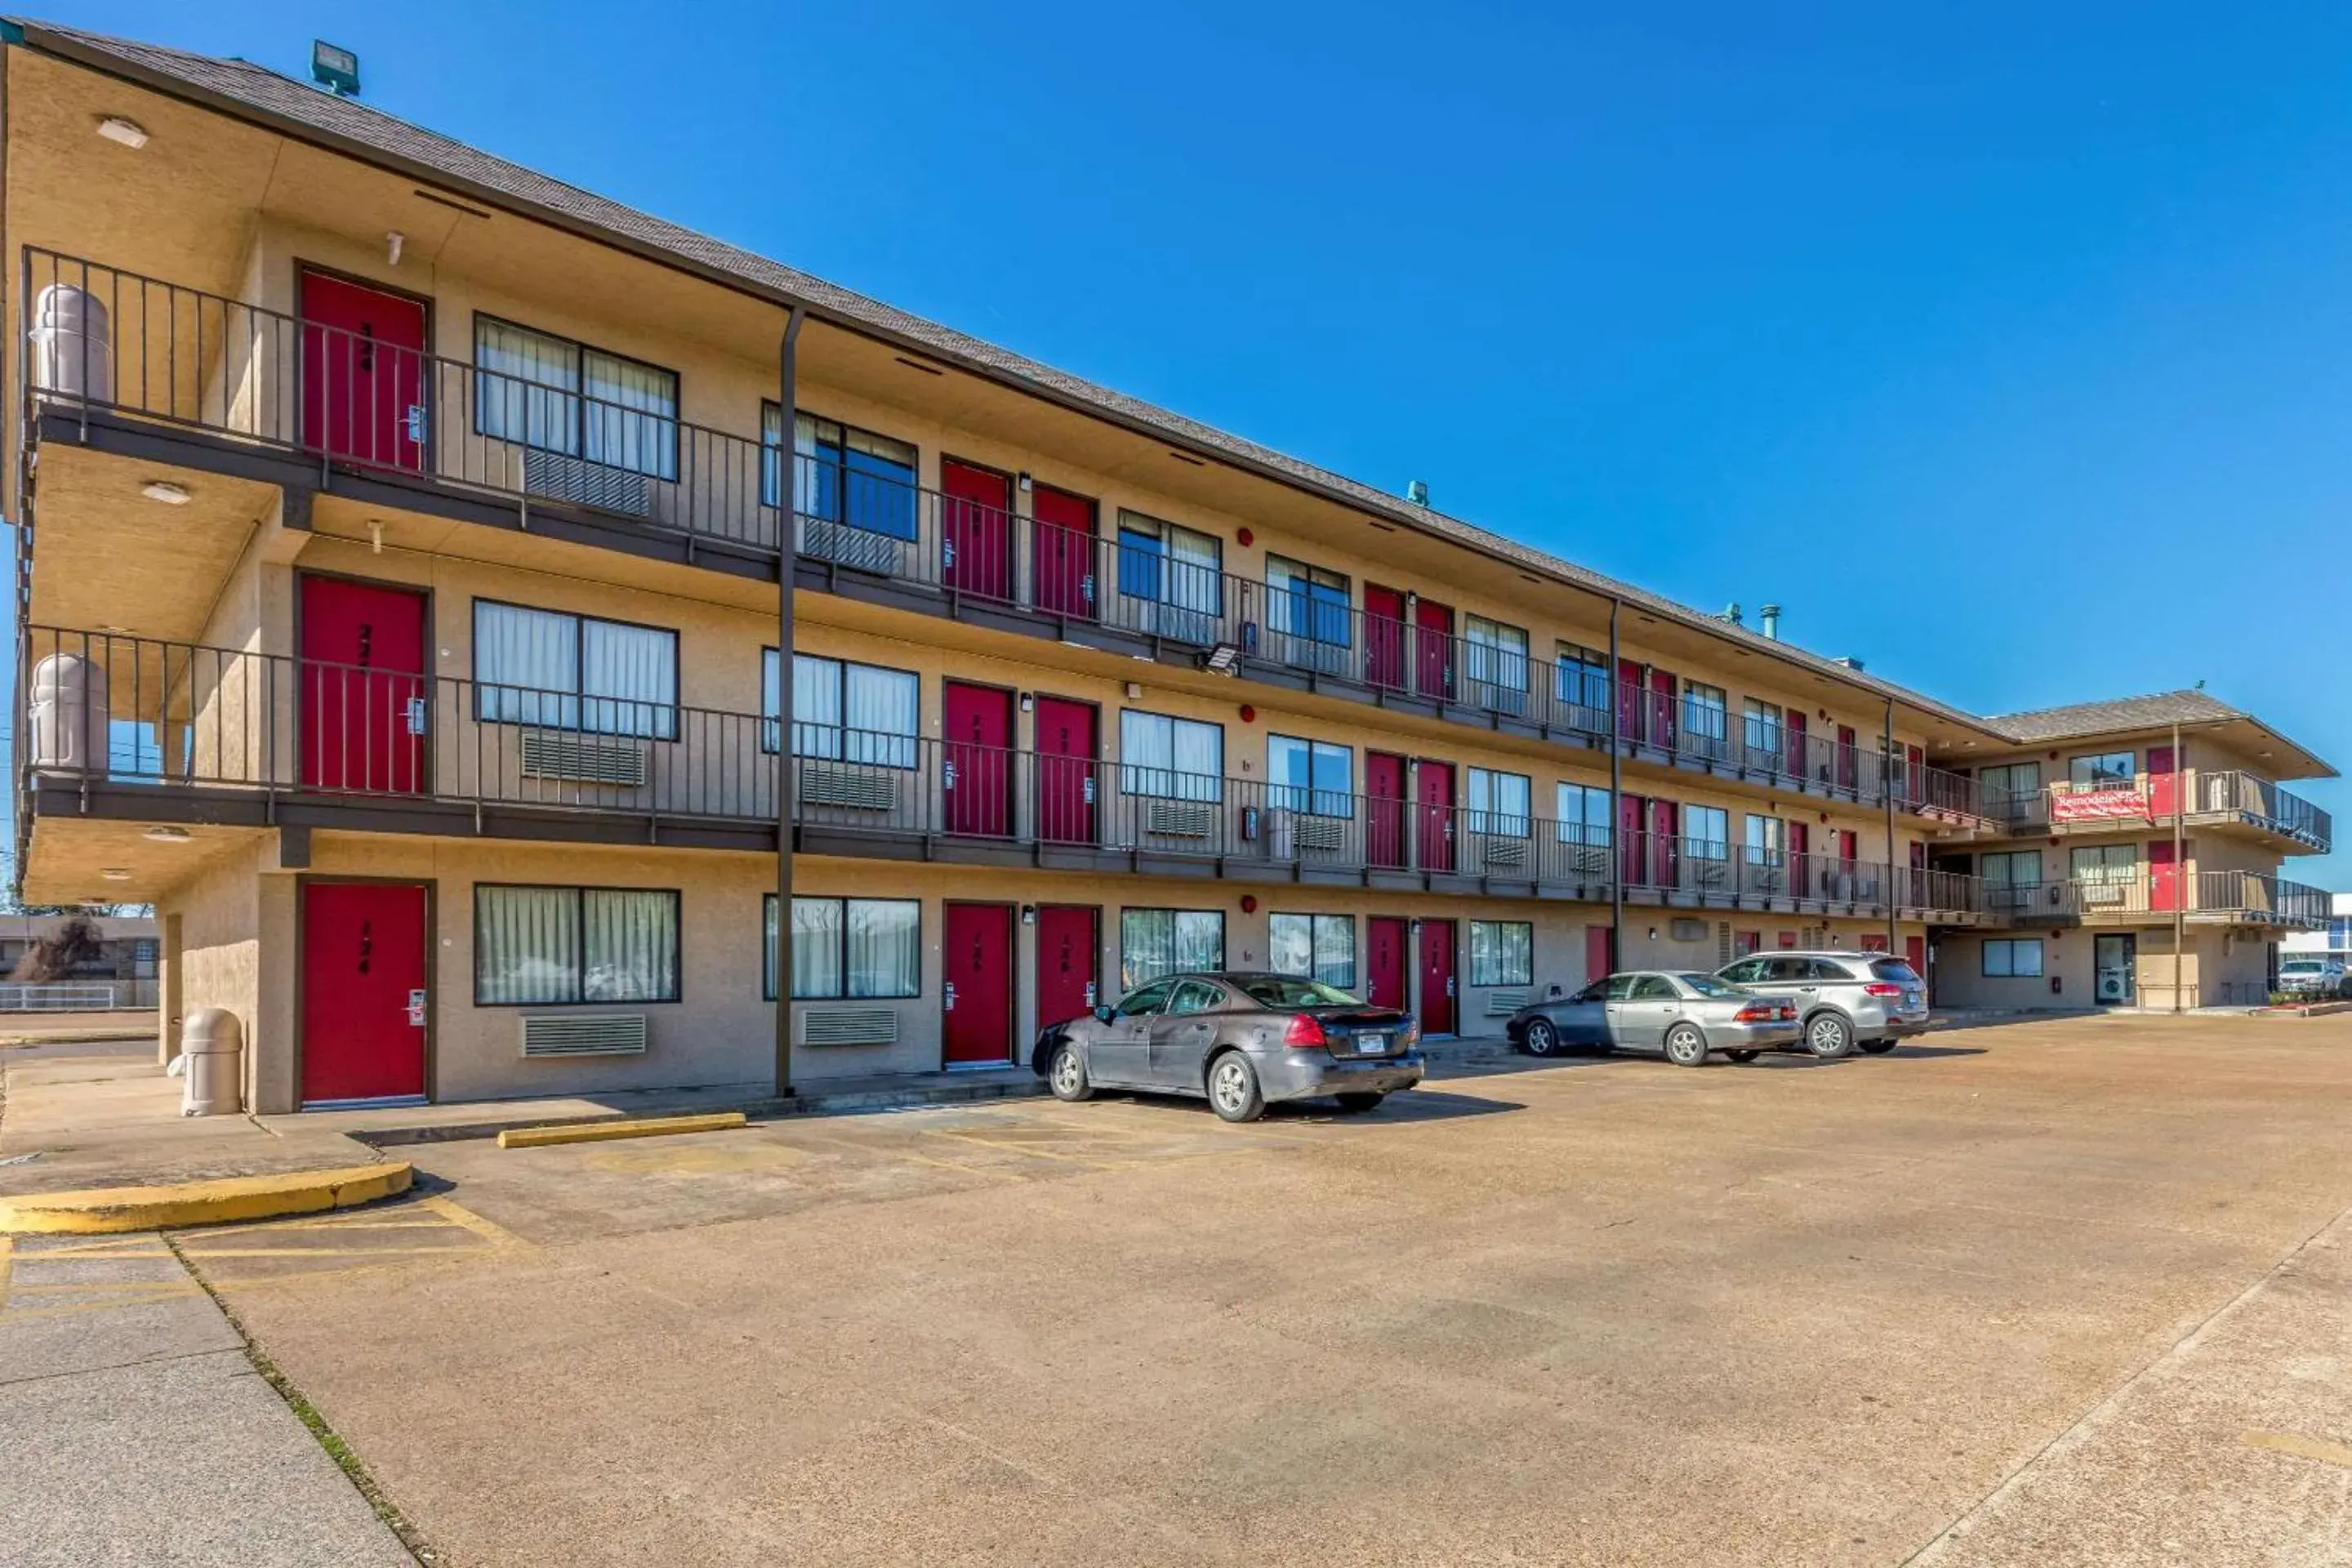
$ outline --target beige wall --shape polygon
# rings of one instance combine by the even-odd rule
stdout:
[[[2170,1007],[2174,990],[2173,932],[2169,927],[2092,927],[1943,935],[1936,945],[1935,1002],[1940,1006],[2085,1009],[2096,1007],[2095,939],[2099,934],[2128,934],[2134,938],[2135,1004],[2144,1007]],[[2204,1006],[2254,1002],[2269,973],[2270,933],[2195,923],[2188,928],[2185,962],[2179,967],[2185,1005]],[[2042,978],[1989,977],[1982,974],[1981,942],[2013,938],[2042,941],[2045,974]],[[2059,990],[2050,988],[2053,975],[2060,981]]]

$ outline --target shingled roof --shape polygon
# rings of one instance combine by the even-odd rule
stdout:
[[[1990,717],[1989,722],[2023,743],[2087,735],[2158,728],[2172,725],[2199,726],[2241,721],[2260,723],[2253,715],[2230,706],[2200,690],[2187,689],[2084,703]]]

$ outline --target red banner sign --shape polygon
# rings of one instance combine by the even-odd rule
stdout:
[[[2050,800],[2050,819],[2053,824],[2126,819],[2149,820],[2151,816],[2148,800],[2138,789],[2126,787],[2067,793],[2053,792]]]

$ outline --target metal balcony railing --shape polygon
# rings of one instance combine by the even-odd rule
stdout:
[[[1987,792],[1985,813],[2012,833],[2035,832],[2064,819],[2066,802],[2084,796],[2121,797],[2133,806],[2132,816],[2111,819],[2118,825],[2169,825],[2177,810],[2189,822],[2239,821],[2262,828],[2324,854],[2332,848],[2332,820],[2329,814],[2271,781],[2244,771],[2190,768],[2176,775],[2138,773],[2131,783],[2092,787],[2056,783],[2032,792]],[[2076,824],[2095,826],[2109,818],[2080,817]]]
[[[2159,922],[2178,912],[2199,921],[2219,920],[2282,927],[2322,927],[2329,919],[2329,897],[2324,890],[2263,873],[2245,871],[2197,871],[2184,878],[2166,867],[2108,876],[2029,883],[1993,883],[1983,888],[1984,909],[2022,926],[2047,920],[2084,921],[2113,920]]]

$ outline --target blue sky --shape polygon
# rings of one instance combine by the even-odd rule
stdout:
[[[996,342],[1391,489],[1421,477],[1444,509],[1703,607],[1780,602],[1791,637],[1983,712],[2207,683],[2349,766],[2352,713],[2341,678],[2352,353],[2352,6],[2133,5],[496,5],[52,0],[54,19],[305,71],[314,35],[356,48],[373,103]],[[2329,862],[2303,861],[2293,875],[2352,886]],[[2352,806],[2352,789],[2301,786],[2331,810]]]

